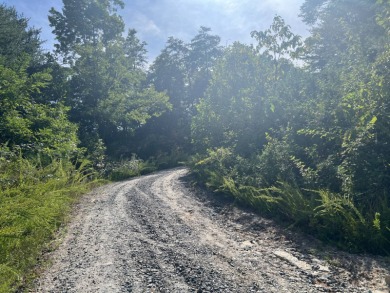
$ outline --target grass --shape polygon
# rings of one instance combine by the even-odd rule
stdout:
[[[112,161],[107,164],[105,177],[112,181],[120,181],[128,179],[134,177],[151,173],[155,171],[164,169],[171,168],[183,165],[188,158],[187,154],[181,151],[173,150],[172,152],[159,154],[158,156],[149,158],[148,160],[144,160],[140,158],[135,154],[132,155],[131,158],[125,159],[118,161]]]
[[[39,161],[34,162],[20,157],[8,159],[3,156],[0,159],[0,284],[0,292],[14,292],[32,278],[32,273],[47,245],[63,223],[74,202],[78,199],[79,195],[88,191],[92,185],[90,181],[91,176],[87,162],[81,162],[77,168],[68,161],[60,160],[55,160],[43,167]]]
[[[139,158],[133,153],[131,159],[126,160],[122,160],[118,162],[111,162],[107,167],[107,178],[112,181],[119,181],[128,179],[132,177],[136,177],[142,175],[150,173],[157,170],[157,165],[149,161],[145,161]]]
[[[263,215],[282,221],[290,227],[300,228],[304,232],[309,233],[325,242],[329,243],[349,252],[365,252],[390,256],[390,209],[388,194],[373,194],[374,202],[370,204],[360,203],[349,196],[341,193],[335,193],[325,189],[309,190],[299,186],[294,182],[280,181],[271,186],[251,185],[255,180],[249,181],[245,178],[252,176],[260,182],[261,175],[252,173],[250,169],[246,168],[240,169],[240,163],[237,159],[233,164],[231,153],[219,151],[211,151],[206,159],[199,160],[196,156],[189,164],[198,181],[217,192],[221,192],[231,195],[239,202],[250,206]]]
[[[73,204],[77,201],[80,195],[89,191],[92,186],[96,186],[96,181],[91,180],[96,176],[87,161],[76,162],[72,164],[69,160],[45,158],[45,163],[39,156],[27,159],[22,156],[21,152],[10,151],[6,146],[0,149],[0,293],[5,293],[19,291],[28,285],[35,277],[36,266],[40,264],[41,256],[45,250],[49,249],[49,244],[54,238],[58,230],[65,222]],[[118,162],[111,162],[107,167],[107,176],[109,180],[116,181],[152,172],[158,169],[160,160],[155,161],[143,161],[134,154],[131,159]]]

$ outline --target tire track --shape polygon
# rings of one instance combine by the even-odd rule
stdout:
[[[242,210],[210,201],[201,191],[188,188],[182,178],[188,174],[188,169],[178,168],[99,188],[84,197],[79,206],[60,247],[52,255],[53,264],[37,282],[35,292],[369,292],[386,292],[386,286],[382,280],[389,267],[380,259],[353,256],[356,272],[366,271],[366,277],[341,266],[330,266],[326,259],[327,255],[309,253],[315,246],[298,241],[287,239],[286,233],[269,221]],[[349,260],[348,255],[332,251],[339,261]]]

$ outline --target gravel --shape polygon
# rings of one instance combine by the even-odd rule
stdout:
[[[191,186],[188,177],[189,171],[184,168],[177,168],[98,188],[84,197],[75,210],[75,214],[58,248],[49,256],[52,264],[36,282],[34,292],[316,292],[390,292],[384,280],[389,274],[389,261],[385,258],[363,255],[351,255],[325,246],[314,239],[280,227],[271,221],[260,217],[247,210],[237,207],[230,201],[222,197],[211,195],[205,191]]]

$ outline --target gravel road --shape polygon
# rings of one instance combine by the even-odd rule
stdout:
[[[84,197],[75,209],[74,216],[58,248],[50,256],[51,264],[36,283],[35,292],[267,292],[389,292],[384,280],[389,273],[389,261],[384,258],[360,255],[350,255],[324,246],[309,237],[290,232],[267,220],[235,206],[227,200],[192,187],[187,179],[188,169],[178,168],[98,188]]]

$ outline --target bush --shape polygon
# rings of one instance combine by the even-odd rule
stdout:
[[[137,157],[137,155],[133,154],[130,160],[124,160],[117,162],[112,162],[107,165],[106,170],[106,177],[110,180],[115,181],[119,181],[149,173],[158,169],[154,164],[149,162],[150,161],[145,161]]]
[[[303,178],[310,176],[310,170],[294,157],[286,158],[282,155],[288,153],[282,142],[272,139],[261,155],[252,160],[245,159],[236,155],[228,148],[209,149],[206,157],[198,155],[193,157],[190,165],[197,179],[216,192],[221,192],[231,195],[239,202],[252,207],[263,214],[281,220],[291,226],[296,226],[327,242],[333,243],[340,247],[349,251],[358,252],[362,251],[390,255],[390,209],[386,194],[382,196],[376,195],[376,203],[369,207],[360,205],[347,195],[330,191],[326,189],[314,190],[305,189],[296,183],[296,174],[291,171],[295,168]],[[284,177],[287,181],[278,180],[283,166],[286,170],[285,175],[294,174]],[[277,170],[274,174],[271,170],[274,166]],[[265,177],[274,184],[269,185]],[[262,174],[257,173],[259,170]]]
[[[3,145],[0,149],[0,292],[11,292],[27,281],[43,250],[63,222],[73,202],[77,199],[78,195],[89,190],[89,180],[94,177],[87,161],[77,162],[78,168],[67,159],[54,159],[49,163],[43,166],[38,155],[34,160],[23,158],[21,151],[12,151]]]

